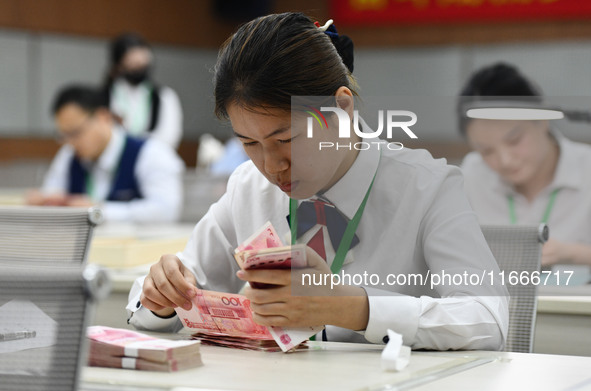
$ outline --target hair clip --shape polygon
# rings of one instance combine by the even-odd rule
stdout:
[[[346,35],[341,36],[339,35],[335,26],[333,23],[333,19],[329,19],[323,26],[320,26],[319,22],[314,22],[314,24],[318,29],[326,34],[330,39],[344,63],[348,70],[352,73],[354,68],[353,61],[354,61],[353,44],[352,40]]]
[[[320,31],[326,32],[326,31],[333,23],[333,21],[334,20],[330,19],[322,26],[320,26],[319,22],[318,22],[313,23],[318,27]]]

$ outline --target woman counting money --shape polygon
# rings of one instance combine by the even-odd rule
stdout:
[[[238,167],[229,180],[226,192],[197,224],[183,253],[162,256],[146,277],[137,280],[130,293],[130,323],[141,330],[176,331],[182,327],[174,308],[191,309],[191,302],[201,289],[237,293],[248,282],[242,293],[249,299],[254,321],[263,326],[296,327],[327,326],[319,338],[335,341],[383,343],[389,329],[402,335],[404,344],[416,349],[502,349],[509,324],[506,288],[486,283],[476,288],[465,276],[499,273],[498,268],[465,196],[460,171],[441,160],[435,160],[424,150],[388,149],[371,137],[370,148],[318,148],[333,143],[356,145],[366,138],[351,129],[349,141],[338,137],[344,112],[353,120],[357,87],[351,74],[353,67],[352,44],[348,38],[337,33],[335,27],[321,26],[299,12],[262,16],[242,26],[221,48],[215,70],[215,114],[230,121],[250,160]],[[231,253],[269,221],[282,238],[292,236],[292,243],[306,243],[306,267],[299,269],[240,269]],[[309,104],[292,106],[292,97],[311,97]],[[373,132],[361,119],[358,127],[369,134]]]

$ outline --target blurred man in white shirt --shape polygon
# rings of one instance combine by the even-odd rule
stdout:
[[[107,221],[148,222],[170,222],[178,219],[182,208],[182,176],[185,165],[170,147],[156,140],[135,138],[126,134],[114,121],[105,103],[104,94],[88,86],[68,86],[58,93],[52,108],[60,139],[64,144],[55,157],[45,178],[41,191],[33,192],[28,197],[29,204],[40,205],[87,206],[98,205],[102,208]]]

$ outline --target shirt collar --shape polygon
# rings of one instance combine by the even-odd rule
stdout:
[[[347,218],[352,219],[356,213],[365,196],[377,170],[380,157],[380,150],[376,148],[375,139],[372,139],[371,148],[359,152],[354,162],[347,172],[328,190],[322,195],[335,205]],[[364,128],[368,125],[363,123]]]
[[[107,146],[97,161],[96,166],[98,169],[109,172],[113,172],[116,168],[119,163],[120,158],[125,141],[125,135],[122,129],[118,127],[114,127],[111,136],[110,140]]]
[[[582,171],[577,162],[578,158],[577,154],[573,147],[572,142],[565,137],[564,137],[558,130],[553,130],[552,133],[559,145],[559,158],[553,180],[550,186],[551,190],[558,188],[569,188],[580,189],[583,182]]]
[[[151,92],[150,85],[149,81],[145,81],[137,85],[133,85],[128,82],[122,78],[118,78],[114,83],[114,89],[123,90],[129,94],[136,94],[144,92]]]

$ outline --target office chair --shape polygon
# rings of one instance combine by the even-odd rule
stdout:
[[[109,289],[109,281],[105,271],[93,265],[85,267],[81,265],[64,262],[40,262],[36,261],[0,262],[0,391],[76,391],[78,384],[78,379],[81,365],[86,361],[85,341],[86,327],[93,309],[94,302],[107,296]],[[27,350],[18,350],[28,346]]]
[[[532,352],[537,302],[537,284],[528,283],[524,280],[514,285],[515,279],[509,280],[510,275],[519,277],[521,272],[529,278],[534,271],[540,272],[542,246],[548,239],[549,232],[547,225],[543,224],[539,226],[482,226],[482,231],[494,256],[498,263],[500,270],[504,273],[506,286],[510,294],[509,309],[509,327],[505,351],[516,352]]]
[[[103,218],[101,210],[96,208],[44,207],[34,206],[0,206],[0,257],[0,261],[33,260],[84,263],[86,260],[94,227],[102,222]]]

